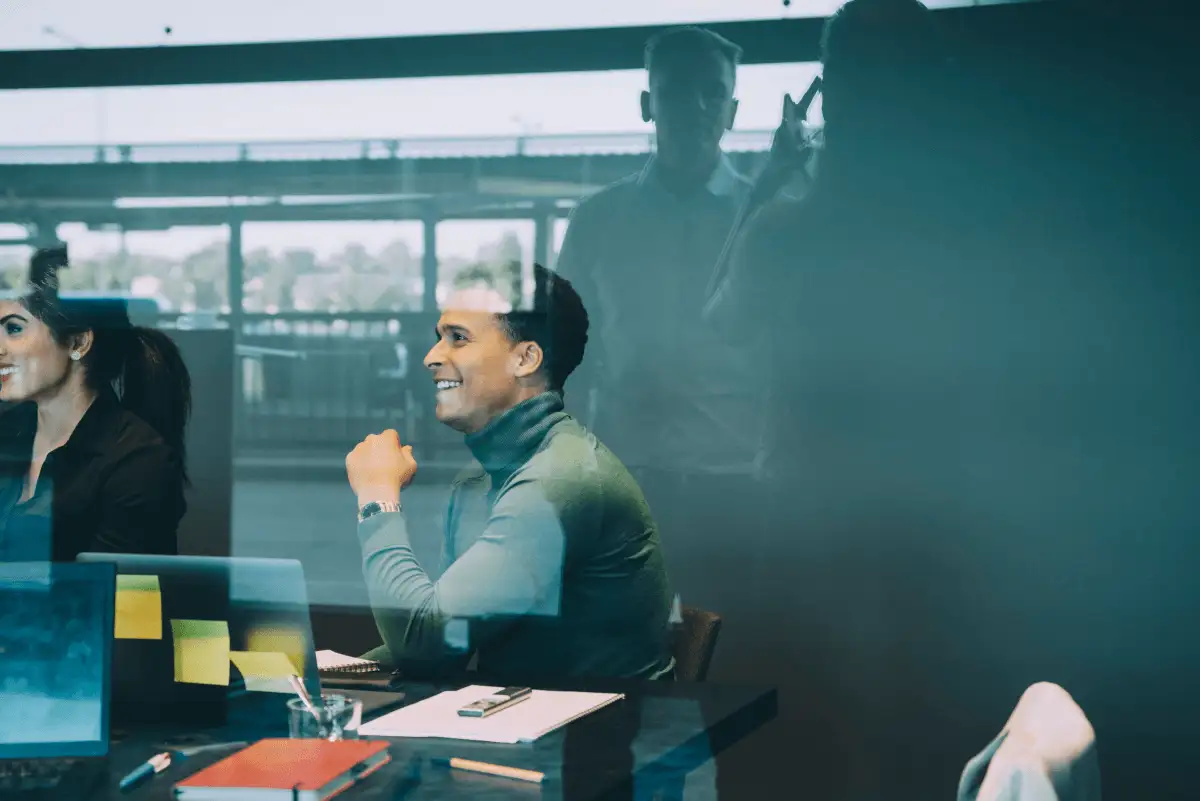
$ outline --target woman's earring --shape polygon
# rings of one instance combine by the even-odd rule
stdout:
[[[78,351],[71,351],[70,356],[71,360],[75,361],[79,361],[83,355]]]

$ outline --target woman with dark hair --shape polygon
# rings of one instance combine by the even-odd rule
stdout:
[[[190,378],[177,347],[162,331],[132,326],[124,301],[59,298],[57,270],[66,264],[65,250],[38,250],[31,265],[31,290],[20,299],[0,299],[0,400],[9,405],[0,414],[0,561],[68,561],[87,551],[176,554],[176,531],[186,508],[183,491],[186,483],[184,431],[190,411]]]

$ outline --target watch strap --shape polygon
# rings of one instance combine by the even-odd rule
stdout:
[[[401,511],[401,503],[384,501],[385,502],[373,501],[365,504],[360,507],[358,514],[358,521],[360,523],[369,518],[382,513],[397,512]]]

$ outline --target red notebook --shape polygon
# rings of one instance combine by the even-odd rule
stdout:
[[[193,801],[215,801],[229,799],[252,801],[271,801],[277,799],[304,801],[321,801],[337,794],[390,761],[387,740],[352,740],[331,742],[318,739],[263,739],[175,784],[175,798]]]

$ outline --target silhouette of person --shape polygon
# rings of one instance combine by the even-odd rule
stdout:
[[[734,649],[753,626],[741,610],[753,572],[755,519],[760,503],[758,481],[764,377],[754,372],[742,343],[714,335],[700,314],[712,270],[752,184],[721,150],[722,135],[733,126],[738,106],[734,93],[741,48],[707,29],[684,27],[665,30],[650,40],[644,49],[648,84],[640,99],[642,119],[654,124],[657,146],[642,170],[583,200],[572,214],[556,269],[576,284],[593,314],[596,348],[578,374],[573,395],[591,398],[593,428],[639,479],[660,530],[672,582],[685,604],[711,609],[725,616],[729,640],[721,650]],[[727,580],[714,582],[708,570],[721,563]]]

